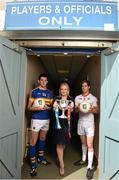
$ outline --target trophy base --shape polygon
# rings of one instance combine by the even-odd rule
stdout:
[[[66,119],[68,117],[64,115],[60,115],[62,116],[59,116],[59,118]]]
[[[58,129],[63,129],[61,127],[57,127],[59,128],[55,128]]]

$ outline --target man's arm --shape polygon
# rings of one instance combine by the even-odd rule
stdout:
[[[37,110],[41,111],[39,110],[44,110],[44,108],[38,107],[34,107],[33,104],[35,99],[31,96],[31,93],[29,97],[27,109],[30,111],[39,111]]]
[[[96,99],[96,103],[95,101],[94,106],[93,105],[89,111],[92,113],[97,114],[99,113],[99,106],[97,98]]]
[[[97,103],[97,106],[91,108],[90,112],[95,113],[93,114],[98,114],[99,112],[99,105]]]
[[[75,111],[78,112],[80,111],[80,104],[77,97],[75,99]]]
[[[34,100],[31,96],[31,94],[28,101],[28,104],[27,109],[30,111],[34,111],[35,109],[34,108],[36,107],[33,107]]]

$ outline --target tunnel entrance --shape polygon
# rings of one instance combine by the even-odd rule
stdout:
[[[91,93],[98,97],[99,100],[100,98],[100,62],[101,58],[100,57],[100,52],[102,51],[95,51],[95,49],[90,51],[86,51],[84,48],[84,53],[82,49],[80,53],[69,53],[65,50],[64,52],[59,51],[60,53],[53,52],[48,54],[49,53],[43,54],[45,53],[36,53],[36,51],[32,53],[28,51],[27,68],[26,92],[26,97],[28,97],[29,93],[33,88],[37,86],[37,78],[40,73],[44,72],[48,74],[49,80],[49,89],[53,90],[54,94],[54,96],[58,95],[58,87],[61,82],[64,81],[68,82],[68,83],[70,87],[70,94],[74,99],[76,95],[81,94],[80,83],[83,79],[88,79],[91,83]],[[71,143],[72,145],[75,150],[72,155],[72,158],[74,155],[74,161],[76,160],[75,155],[76,151],[79,155],[81,152],[80,145],[80,141],[78,136],[77,133],[77,124],[78,116],[76,115],[74,121],[73,119],[72,128],[72,138]],[[97,116],[95,121],[96,131],[94,145],[96,158],[98,159],[99,147],[99,116]],[[47,149],[48,153],[49,154],[53,152],[51,146],[52,148],[52,139],[51,134],[50,136],[51,131],[49,131],[48,138],[48,145]],[[30,128],[30,117],[25,117],[27,123],[25,124],[26,128]],[[47,178],[47,176],[44,175],[44,178]],[[28,141],[28,137],[27,136],[26,141]],[[50,176],[49,174],[49,178],[51,177],[52,179],[52,175]]]
[[[108,41],[77,41],[71,40],[73,41],[63,40],[52,40],[40,40],[16,41],[19,45],[24,47],[27,53],[27,66],[26,89],[26,103],[28,98],[30,90],[37,86],[37,79],[40,73],[47,73],[49,80],[49,89],[53,90],[55,97],[58,93],[58,87],[61,81],[68,81],[70,88],[70,93],[73,98],[81,92],[80,86],[80,82],[84,79],[90,80],[91,86],[91,93],[95,95],[99,100],[100,105],[100,100],[101,78],[101,52],[108,48],[110,53],[111,48],[114,42]],[[99,130],[100,116],[98,115],[95,120],[95,138],[94,140],[95,156],[98,161],[99,155]],[[77,151],[79,157],[79,150],[81,153],[79,142],[79,138],[77,135],[77,118],[73,121],[73,125],[72,136],[73,146]],[[30,125],[30,116],[25,117],[24,129],[24,133]],[[74,167],[71,167],[67,175],[73,174],[75,172]],[[49,171],[49,177],[47,177],[46,172],[42,178],[57,178],[52,176],[50,172]],[[25,149],[25,145],[28,140],[28,136],[24,142],[23,149]],[[48,142],[53,141],[50,139],[48,139]],[[52,143],[49,143],[48,149]],[[75,157],[76,153],[71,156]],[[84,176],[79,178],[85,178],[85,174]],[[69,159],[67,156],[67,160]],[[68,163],[71,164],[72,162]]]

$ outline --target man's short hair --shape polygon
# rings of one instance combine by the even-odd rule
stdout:
[[[87,83],[88,86],[90,86],[90,81],[86,80],[84,80],[81,82],[81,86],[83,83]]]
[[[43,77],[44,77],[48,79],[48,76],[44,73],[43,73],[39,75],[38,80],[42,79],[40,78]]]

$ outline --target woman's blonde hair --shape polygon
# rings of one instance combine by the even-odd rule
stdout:
[[[60,84],[59,91],[59,96],[61,96],[61,88],[62,86],[66,86],[68,91],[67,95],[69,96],[70,89],[68,83],[64,82]]]

